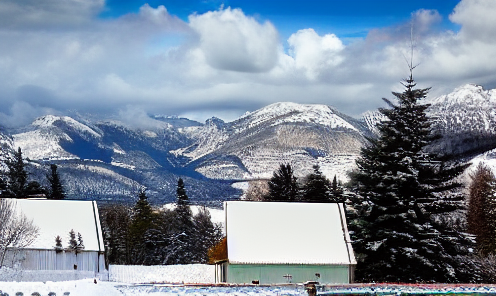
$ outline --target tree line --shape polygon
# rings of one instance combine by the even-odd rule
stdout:
[[[313,165],[313,172],[309,174],[300,180],[294,176],[294,171],[290,164],[281,164],[277,170],[273,174],[270,180],[266,181],[262,180],[256,181],[251,181],[245,195],[245,200],[260,201],[289,202],[319,202],[323,203],[334,202],[344,202],[345,198],[344,187],[342,183],[338,181],[335,175],[332,182],[323,175],[319,165]]]
[[[46,175],[49,185],[48,187],[42,187],[38,181],[28,181],[29,174],[26,170],[26,164],[23,158],[20,146],[17,151],[4,162],[8,170],[0,175],[0,198],[24,198],[42,195],[50,199],[65,199],[65,191],[58,172],[56,164],[50,164],[50,173]]]
[[[210,213],[205,207],[201,208],[197,214],[193,215],[183,181],[180,177],[177,186],[177,200],[174,208],[169,210],[164,208],[159,209],[153,208],[149,203],[144,189],[139,193],[137,202],[132,208],[125,205],[108,205],[101,208],[100,212],[108,263],[113,264],[161,265],[178,264],[207,263],[209,258],[208,251],[220,242],[222,235],[221,226],[212,223]]]

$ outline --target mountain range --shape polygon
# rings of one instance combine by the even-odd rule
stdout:
[[[155,115],[150,115],[146,125],[133,125],[117,120],[96,120],[83,115],[65,116],[48,115],[38,118],[29,125],[14,129],[0,128],[0,161],[15,149],[21,147],[31,178],[46,184],[45,176],[51,163],[57,164],[69,198],[134,202],[140,188],[145,187],[152,203],[164,203],[173,201],[178,178],[183,177],[190,200],[197,203],[216,203],[220,201],[239,198],[249,180],[268,179],[281,163],[290,163],[294,168],[296,176],[300,178],[311,172],[313,164],[319,164],[327,178],[336,177],[343,181],[347,181],[347,172],[352,169],[361,149],[377,132],[375,125],[385,118],[377,111],[366,112],[359,120],[346,115],[327,105],[308,105],[292,103],[276,103],[247,114],[229,123],[213,117],[202,123],[183,118]],[[465,85],[446,95],[425,100],[431,105],[427,111],[434,120],[434,127],[442,136],[430,149],[460,157],[484,155],[496,147],[496,90],[486,90],[476,85]]]

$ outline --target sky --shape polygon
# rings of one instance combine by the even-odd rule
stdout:
[[[383,106],[382,98],[392,98],[391,91],[402,91],[401,81],[409,75],[408,61],[418,66],[412,71],[419,87],[432,87],[429,96],[446,94],[467,83],[479,84],[488,90],[496,87],[496,0],[415,0],[407,1],[385,0],[308,0],[304,1],[288,0],[256,1],[251,0],[1,0],[0,5],[0,125],[14,127],[30,123],[34,118],[47,114],[63,115],[72,112],[113,117],[138,124],[147,120],[147,114],[175,115],[201,121],[214,116],[228,121],[275,102],[289,102],[330,105],[343,113],[357,117],[363,112]]]

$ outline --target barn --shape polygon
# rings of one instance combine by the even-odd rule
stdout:
[[[227,259],[216,264],[216,281],[231,283],[256,283],[263,284],[300,283],[310,281],[316,281],[322,284],[352,283],[356,262],[348,233],[343,204],[334,203],[295,203],[273,202],[232,201],[224,203],[227,244]]]
[[[4,265],[13,268],[22,270],[57,271],[72,270],[98,273],[105,271],[104,245],[96,201],[55,200],[37,199],[18,199],[11,201],[15,203],[17,213],[22,213],[38,227],[40,233],[31,245],[21,249],[8,249]],[[84,248],[76,253],[68,248],[69,242],[69,234],[72,229],[76,234],[80,232]],[[58,235],[62,238],[62,249],[56,250],[56,244],[55,239]]]

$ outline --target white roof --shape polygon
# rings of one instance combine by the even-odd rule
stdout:
[[[104,246],[96,201],[53,200],[39,200],[17,199],[11,201],[15,202],[17,210],[19,210],[39,228],[39,235],[33,243],[26,247],[36,249],[53,249],[55,245],[55,238],[58,234],[62,239],[62,244],[65,249],[69,245],[69,232],[73,229],[76,234],[76,239],[78,231],[82,236],[85,251],[104,251]]]
[[[342,204],[330,203],[298,203],[231,201],[224,204],[226,216],[226,227],[229,262],[233,264],[323,264],[327,265],[340,264],[356,264],[346,225],[345,214]]]

